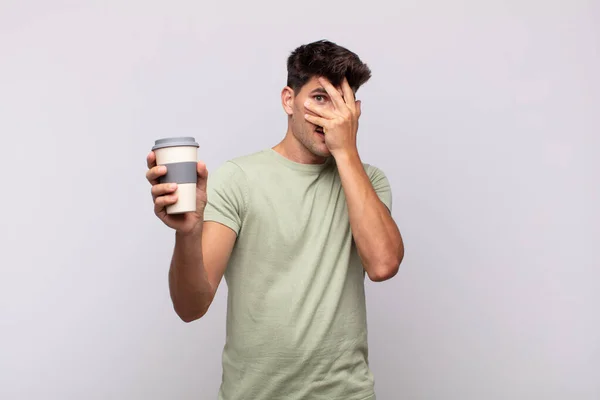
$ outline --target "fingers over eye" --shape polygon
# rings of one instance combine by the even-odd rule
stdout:
[[[332,100],[335,107],[339,110],[343,109],[345,105],[344,99],[340,93],[327,79],[323,78],[319,78],[319,81],[323,87],[327,92]]]
[[[346,78],[345,77],[342,83],[342,90],[344,95],[344,99],[346,104],[350,109],[354,111],[356,109],[355,102],[355,98],[354,93],[348,82]]]
[[[318,116],[330,119],[336,118],[336,113],[327,108],[317,104],[309,100],[307,100],[304,105],[307,110],[317,115]]]

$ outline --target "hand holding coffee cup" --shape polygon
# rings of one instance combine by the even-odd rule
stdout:
[[[176,137],[156,140],[155,144],[147,158],[148,170],[146,174],[147,179],[152,185],[152,195],[154,202],[155,214],[169,226],[181,232],[191,231],[201,218],[206,204],[206,183],[208,175],[205,164],[197,160],[197,150],[199,146],[192,137]]]

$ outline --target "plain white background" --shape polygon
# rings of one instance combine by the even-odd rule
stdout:
[[[0,1],[0,126],[2,154],[0,320],[0,397],[4,399],[215,399],[221,376],[220,356],[224,340],[226,285],[222,285],[208,315],[191,325],[179,321],[171,307],[166,283],[174,234],[153,216],[149,185],[145,179],[145,157],[156,138],[192,134],[200,143],[199,155],[213,171],[227,159],[275,145],[283,136],[287,122],[278,97],[286,79],[285,60],[295,46],[326,37],[357,52],[373,69],[373,78],[358,93],[363,103],[359,143],[362,159],[385,170],[393,186],[394,214],[406,241],[406,257],[399,274],[389,282],[367,285],[371,360],[379,399],[600,399],[599,189],[600,109],[600,7],[593,1],[514,1],[286,2],[16,1]]]

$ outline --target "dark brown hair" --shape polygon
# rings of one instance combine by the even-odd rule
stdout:
[[[346,77],[351,88],[355,91],[370,79],[371,75],[371,71],[367,65],[361,61],[357,55],[347,49],[327,40],[322,40],[300,46],[293,51],[288,58],[287,63],[287,68],[288,74],[287,81],[287,85],[293,89],[297,94],[301,89],[311,78],[322,76],[327,78],[334,86],[338,87],[342,82],[344,77]]]

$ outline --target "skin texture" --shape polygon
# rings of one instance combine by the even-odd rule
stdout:
[[[325,141],[324,135],[320,135],[315,132],[317,126],[304,118],[305,113],[312,113],[304,107],[307,100],[315,103],[319,103],[324,108],[333,110],[333,105],[329,100],[329,96],[318,78],[314,77],[307,82],[297,94],[288,86],[283,89],[281,94],[282,106],[288,117],[288,129],[284,138],[274,149],[294,161],[307,164],[317,164],[324,163],[328,157],[332,155],[330,150]]]
[[[208,172],[205,164],[200,160],[197,165],[197,203],[196,212],[176,215],[168,215],[165,207],[177,201],[176,184],[159,184],[158,179],[166,173],[166,167],[156,165],[155,153],[151,152],[147,157],[147,169],[146,177],[151,186],[151,192],[154,204],[154,212],[160,220],[175,231],[176,240],[169,272],[169,289],[175,311],[183,321],[190,322],[200,318],[206,313],[213,300],[226,268],[236,237],[235,232],[220,224],[213,222],[203,222],[205,208],[207,200],[206,186],[208,178]]]

